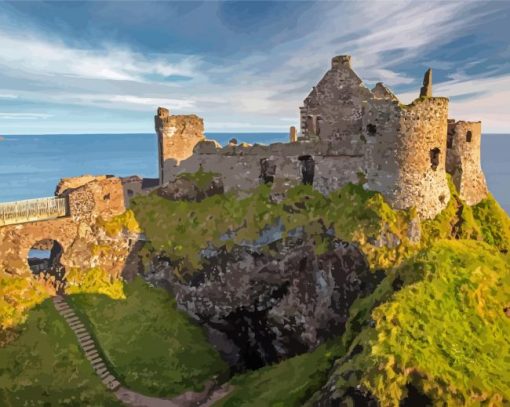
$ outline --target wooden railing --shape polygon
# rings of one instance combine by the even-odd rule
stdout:
[[[67,198],[53,197],[49,197],[47,198],[34,199],[12,202],[0,203],[0,226],[24,223],[29,222],[47,220],[68,216],[68,209]]]

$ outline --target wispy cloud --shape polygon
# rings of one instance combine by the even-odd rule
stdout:
[[[160,79],[174,75],[187,76],[194,76],[199,59],[194,56],[178,56],[145,55],[131,51],[127,47],[116,45],[104,44],[95,49],[80,48],[67,46],[60,39],[42,39],[38,34],[22,32],[15,33],[0,29],[0,65],[9,69],[11,75],[25,77],[29,74],[34,74],[40,76],[60,76],[121,81],[134,81],[145,82],[155,77]]]
[[[354,68],[369,84],[380,81],[396,88],[414,86],[413,98],[418,91],[421,74],[414,77],[400,68],[407,63],[423,66],[423,56],[462,35],[466,29],[477,25],[489,12],[479,2],[418,2],[410,1],[371,2],[369,8],[365,2],[319,2],[291,23],[306,28],[306,33],[263,49],[226,56],[219,51],[215,57],[148,52],[125,43],[97,43],[92,47],[76,40],[70,45],[55,35],[26,28],[22,32],[0,27],[0,84],[6,91],[0,91],[0,98],[8,101],[58,105],[53,119],[58,122],[58,109],[64,106],[78,106],[82,109],[90,109],[90,117],[105,117],[104,110],[111,109],[124,114],[126,129],[133,126],[134,117],[130,112],[147,114],[147,124],[151,125],[151,113],[159,105],[168,106],[172,111],[198,113],[204,117],[207,129],[256,129],[281,130],[292,124],[298,125],[298,107],[329,66],[331,57],[338,54],[352,54]],[[488,127],[502,128],[502,118],[506,111],[504,107],[497,119],[489,109],[488,94],[502,99],[510,85],[501,78],[493,83],[487,78],[475,82],[466,65],[451,74],[451,80],[436,87],[435,92],[450,96],[463,96],[467,98],[451,104],[459,118],[476,114],[474,105],[487,106],[486,111],[481,108],[477,117],[487,122]],[[436,61],[444,69],[455,69],[451,61]],[[183,82],[172,82],[171,76],[184,76],[191,79]],[[310,12],[317,17],[310,24]],[[220,18],[212,13],[211,20]],[[287,22],[281,21],[283,31]]]
[[[0,112],[0,119],[11,120],[24,120],[47,119],[53,116],[51,114],[41,113],[19,112]]]

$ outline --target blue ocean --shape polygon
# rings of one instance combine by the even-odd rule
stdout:
[[[157,146],[155,134],[95,134],[93,135],[48,135],[4,136],[0,141],[0,202],[51,196],[60,178],[91,174],[111,174],[119,176],[137,175],[153,178],[157,178]],[[490,190],[506,211],[510,214],[510,161],[507,156],[510,149],[510,135],[494,134],[487,134],[482,137],[482,164]],[[225,144],[234,137],[241,141],[266,144],[288,140],[288,133],[253,133],[249,134],[207,133],[207,137],[218,140],[221,144]]]

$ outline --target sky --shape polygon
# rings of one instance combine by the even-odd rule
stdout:
[[[394,1],[308,2],[304,1],[154,2],[118,1],[0,2],[0,134],[99,133],[153,133],[153,116],[158,106],[165,106],[176,114],[196,114],[204,118],[207,132],[286,132],[292,124],[298,126],[298,108],[311,89],[329,68],[333,55],[351,54],[353,68],[370,87],[380,80],[391,88],[405,104],[418,96],[424,72],[430,66],[433,70],[434,95],[450,97],[450,117],[465,120],[482,120],[485,133],[510,133],[510,1]]]

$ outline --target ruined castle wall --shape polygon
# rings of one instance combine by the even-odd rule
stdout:
[[[388,194],[392,191],[397,181],[399,171],[398,152],[400,128],[401,110],[397,102],[385,99],[376,99],[364,104],[364,108],[362,122],[362,130],[363,140],[366,145],[365,148],[364,166],[368,189]]]
[[[364,146],[360,139],[362,120],[362,105],[364,101],[373,98],[373,94],[366,88],[361,80],[350,67],[350,56],[339,56],[332,59],[332,67],[325,75],[304,101],[304,106],[300,108],[301,122],[301,133],[306,138],[318,138],[322,140],[330,140],[342,145],[350,145],[361,154]]]
[[[446,165],[446,171],[452,175],[452,179],[459,193],[460,197],[470,205],[476,204],[487,197],[488,190],[484,174],[481,168],[480,157],[481,131],[481,122],[449,121],[448,126],[447,156]]]
[[[205,171],[215,172],[222,175],[225,190],[247,190],[255,187],[261,183],[262,167],[261,160],[268,160],[274,168],[274,189],[287,188],[302,183],[303,178],[302,169],[302,158],[310,155],[314,162],[314,176],[313,187],[326,194],[350,182],[358,182],[358,174],[362,169],[363,157],[359,155],[353,155],[350,148],[346,148],[343,152],[327,143],[315,143],[301,142],[288,144],[278,143],[267,146],[262,145],[246,146],[234,146],[230,145],[222,148],[218,147],[211,141],[206,141],[198,144],[192,157],[177,164],[166,166],[165,179],[173,179],[180,173],[197,171],[201,168]]]
[[[446,150],[448,107],[448,98],[419,98],[410,105],[403,108],[400,120],[400,133],[396,147],[395,156],[399,170],[396,183],[388,195],[390,202],[397,208],[403,208],[416,207],[419,214],[426,218],[431,218],[445,208],[450,198],[450,194],[446,177]]]
[[[193,154],[193,149],[197,143],[205,139],[203,119],[195,115],[170,115],[168,109],[159,107],[155,119],[155,127],[158,138],[159,166],[160,166],[160,182],[164,184],[164,170],[166,161],[173,160],[179,162],[188,158]]]
[[[124,212],[125,210],[122,184],[119,178],[98,176],[83,185],[79,176],[76,180],[70,179],[66,181],[70,186],[81,185],[75,188],[67,188],[61,196],[67,196],[69,201],[69,210],[70,216],[52,220],[0,227],[0,266],[9,274],[24,274],[29,273],[27,260],[30,249],[38,242],[42,240],[55,240],[63,247],[61,262],[66,269],[73,268],[84,268],[101,267],[116,276],[120,275],[125,259],[129,252],[129,239],[122,235],[114,237],[107,236],[101,228],[100,223]],[[107,252],[94,252],[93,247],[110,247]]]
[[[75,189],[68,189],[62,194],[68,197],[70,216],[76,221],[91,221],[99,217],[105,219],[109,219],[124,212],[126,208],[124,198],[124,192],[121,180],[115,177],[96,177],[98,178],[85,184]]]

